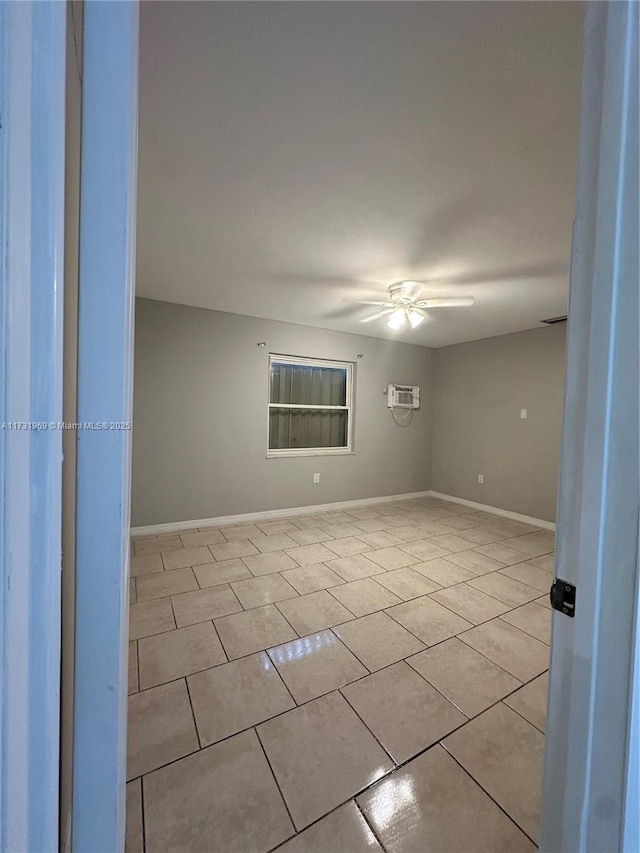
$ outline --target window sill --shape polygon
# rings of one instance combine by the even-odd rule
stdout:
[[[343,449],[329,448],[327,449],[314,449],[286,450],[268,451],[266,457],[268,459],[302,457],[333,456],[340,456],[355,455],[355,451],[348,449]]]

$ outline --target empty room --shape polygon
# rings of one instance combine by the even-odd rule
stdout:
[[[130,853],[365,853],[521,853],[538,845],[549,658],[556,510],[565,378],[565,344],[583,54],[583,3],[146,2],[140,8],[139,122],[133,423],[126,850]]]

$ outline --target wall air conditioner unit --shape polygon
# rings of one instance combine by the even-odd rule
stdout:
[[[419,386],[397,385],[387,385],[387,408],[395,408],[418,409],[420,405],[419,396],[420,391]]]

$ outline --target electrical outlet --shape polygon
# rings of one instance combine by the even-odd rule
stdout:
[[[527,419],[528,415],[528,411],[526,408],[522,408],[520,411],[520,418],[523,419]]]
[[[484,475],[482,474],[478,474],[477,480],[479,484],[483,484],[484,482]]]
[[[314,484],[318,484],[320,481],[320,473],[314,473],[313,476],[313,482]]]

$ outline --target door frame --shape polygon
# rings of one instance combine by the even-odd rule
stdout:
[[[551,657],[540,847],[546,853],[556,851],[639,851],[637,757],[628,748],[638,741],[638,658],[633,655],[638,642],[639,599],[638,562],[639,477],[638,446],[638,288],[638,4],[632,0],[587,4],[578,179],[570,287],[565,402],[558,509],[556,577],[576,586],[575,617],[553,611]],[[631,715],[635,692],[635,718]]]
[[[91,1],[84,4],[83,35],[77,374],[77,421],[95,428],[78,430],[76,450],[76,596],[74,666],[73,783],[71,836],[73,853],[120,850],[124,849],[127,717],[129,553],[135,236],[137,156],[139,6],[132,0],[108,3]]]
[[[62,433],[56,426],[62,421],[65,89],[66,11],[63,3],[1,3],[0,12],[0,218],[2,266],[0,294],[0,425],[20,423],[19,429],[0,428],[0,704],[0,850],[58,850],[60,682],[61,496]]]

